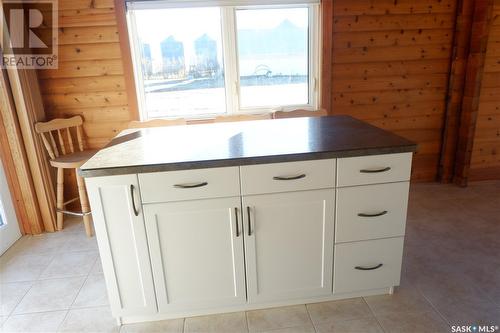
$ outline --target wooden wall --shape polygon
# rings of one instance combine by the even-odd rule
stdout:
[[[445,105],[457,0],[333,0],[332,37],[326,45],[332,50],[332,61],[323,65],[331,76],[331,84],[323,94],[328,94],[333,114],[348,114],[399,134],[418,143],[420,147],[415,157],[412,179],[422,181],[432,181],[436,179],[443,133]],[[48,117],[68,117],[79,113],[85,120],[85,129],[90,147],[99,148],[105,144],[134,117],[128,106],[122,55],[118,36],[117,19],[112,0],[60,0],[60,26],[59,69],[38,71]],[[491,36],[482,96],[482,103],[473,161],[473,169],[483,169],[500,164],[497,152],[500,136],[500,94],[494,94],[500,83],[498,76],[500,69],[500,21],[495,19],[495,27]],[[125,74],[133,69],[127,68]]]
[[[87,136],[87,143],[90,148],[100,148],[126,126],[131,117],[127,104],[127,96],[125,90],[124,70],[122,62],[116,18],[113,0],[59,0],[59,68],[54,70],[39,70],[39,76],[41,89],[48,118],[67,117],[75,115],[82,115],[84,119],[84,129]]]
[[[334,0],[333,34],[332,105],[333,114],[348,114],[394,132],[418,143],[419,147],[414,160],[412,179],[426,181],[436,180],[441,145],[451,48],[455,14],[455,0]]]
[[[480,95],[479,108],[473,146],[470,175],[470,180],[476,180],[496,178],[500,178],[500,1],[496,0],[494,4],[493,22],[489,34],[485,63]]]

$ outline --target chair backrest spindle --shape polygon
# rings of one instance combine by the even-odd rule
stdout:
[[[76,126],[77,138],[78,144],[80,151],[83,151],[84,149],[84,145],[82,129],[82,125],[78,125],[80,126]]]
[[[69,148],[72,154],[73,152],[74,154],[74,149],[72,137],[70,127],[69,127],[66,129],[67,133],[67,137]]]
[[[57,134],[59,142],[59,146],[63,155],[67,154],[66,153],[65,145],[64,144],[64,140],[62,136],[61,132],[58,128],[57,133]]]
[[[49,131],[48,134],[50,138],[50,142],[52,146],[52,148],[56,157],[60,156],[59,155],[59,151],[57,147],[56,142],[52,133],[52,132]]]

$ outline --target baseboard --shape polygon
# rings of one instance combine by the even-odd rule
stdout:
[[[123,324],[163,320],[188,317],[217,314],[244,311],[285,306],[304,304],[315,303],[329,301],[368,296],[387,294],[392,294],[393,289],[391,286],[387,288],[375,289],[348,293],[334,294],[328,296],[324,296],[305,299],[299,299],[275,302],[252,304],[242,304],[242,305],[219,308],[202,309],[194,311],[187,311],[163,313],[158,313],[149,315],[133,316],[126,316],[117,318],[118,323]]]

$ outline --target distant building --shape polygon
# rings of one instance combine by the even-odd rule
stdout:
[[[152,61],[151,50],[150,45],[145,43],[141,43],[142,69],[143,73],[146,78],[151,78],[152,74],[153,74]]]
[[[185,66],[184,47],[182,42],[176,41],[173,36],[170,36],[164,40],[160,44],[160,48],[161,50],[163,67],[162,70],[163,76],[170,78],[184,77],[185,73]]]
[[[200,37],[194,41],[196,60],[195,70],[198,76],[206,77],[207,76],[214,76],[219,70],[219,65],[217,55],[217,45],[216,41],[212,39],[206,34],[205,34]]]

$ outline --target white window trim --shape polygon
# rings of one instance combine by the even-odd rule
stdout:
[[[317,110],[319,106],[320,95],[321,39],[321,27],[320,5],[316,3],[303,3],[299,4],[292,1],[288,4],[231,6],[221,7],[221,27],[223,59],[225,78],[225,92],[226,112],[221,114],[203,114],[182,116],[178,115],[170,118],[202,119],[213,118],[219,115],[228,115],[270,113],[277,111],[290,111],[298,109],[311,110]],[[277,8],[301,8],[309,8],[308,51],[309,68],[308,73],[308,104],[281,106],[252,107],[242,108],[239,102],[240,91],[238,70],[239,62],[237,47],[236,10],[240,9]],[[142,70],[140,59],[141,50],[136,28],[136,21],[132,11],[127,10],[127,22],[133,66],[139,112],[141,120],[148,120],[147,114]],[[179,2],[176,7],[171,4],[162,8],[184,8],[183,3]],[[231,58],[235,61],[226,61]]]

